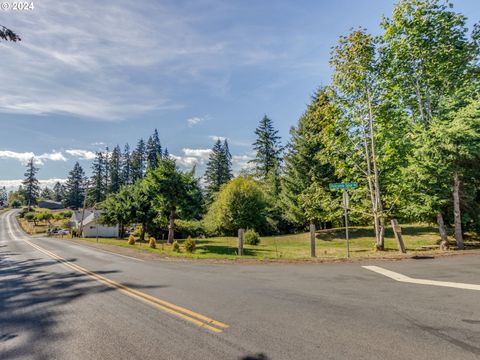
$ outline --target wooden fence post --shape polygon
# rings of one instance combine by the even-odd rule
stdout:
[[[239,256],[243,256],[243,252],[244,238],[244,229],[239,229],[238,232],[238,254]]]
[[[392,227],[395,237],[398,247],[400,252],[404,254],[406,253],[405,245],[404,244],[402,235],[401,228],[399,225],[397,220],[396,219],[392,219],[391,222]]]
[[[312,221],[310,224],[310,237],[311,253],[311,257],[316,257],[315,240],[315,229],[316,231],[315,225]]]

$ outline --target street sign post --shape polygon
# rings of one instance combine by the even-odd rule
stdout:
[[[358,183],[356,182],[350,182],[348,183],[330,183],[329,186],[330,190],[343,189],[354,189],[358,188]]]
[[[343,190],[343,204],[344,210],[345,230],[345,234],[347,249],[347,258],[351,257],[350,256],[349,241],[348,217],[349,203],[349,198],[347,189],[354,189],[358,188],[358,183],[354,182],[348,183],[329,183],[329,190]]]

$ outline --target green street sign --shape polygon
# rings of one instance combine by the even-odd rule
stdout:
[[[358,183],[354,182],[351,182],[347,183],[330,183],[329,185],[329,189],[333,190],[336,189],[354,189],[358,188]]]

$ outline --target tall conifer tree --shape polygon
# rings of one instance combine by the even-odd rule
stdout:
[[[256,153],[255,158],[251,161],[255,166],[257,175],[262,179],[267,178],[268,174],[277,167],[278,168],[281,161],[281,156],[282,148],[280,144],[280,136],[278,136],[278,130],[275,130],[271,118],[270,120],[265,114],[255,131],[257,138],[253,145],[254,149]]]
[[[207,192],[210,198],[211,198],[213,194],[219,191],[221,186],[226,183],[232,178],[231,167],[231,156],[226,139],[223,144],[219,138],[214,145],[210,154],[204,177],[207,185]]]
[[[146,149],[146,154],[147,168],[153,169],[157,167],[159,161],[162,157],[163,153],[157,129],[155,129],[153,134],[149,138],[147,142]]]
[[[31,207],[36,204],[36,200],[39,195],[40,191],[40,187],[36,175],[39,169],[35,165],[33,156],[27,163],[27,170],[25,173],[25,178],[22,183],[24,187],[24,193],[26,202],[30,211]]]
[[[114,193],[118,192],[121,186],[121,181],[122,171],[121,167],[122,153],[120,147],[117,145],[113,150],[110,156],[109,163],[110,174],[109,189],[108,193]]]
[[[129,143],[125,144],[122,156],[122,185],[127,185],[131,184],[131,155]]]
[[[82,208],[85,194],[85,174],[82,168],[78,162],[76,162],[73,169],[69,172],[69,176],[66,183],[66,206],[73,208]]]
[[[140,139],[138,142],[136,147],[132,154],[131,159],[131,165],[130,167],[132,182],[133,183],[144,177],[145,171],[145,162],[146,158],[145,147],[145,143],[143,139]]]

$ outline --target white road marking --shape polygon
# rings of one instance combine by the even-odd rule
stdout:
[[[434,286],[447,287],[463,289],[472,290],[480,290],[480,285],[475,284],[461,283],[440,281],[423,279],[417,279],[409,277],[399,273],[395,272],[376,266],[361,266],[366,269],[383,275],[400,282]]]

